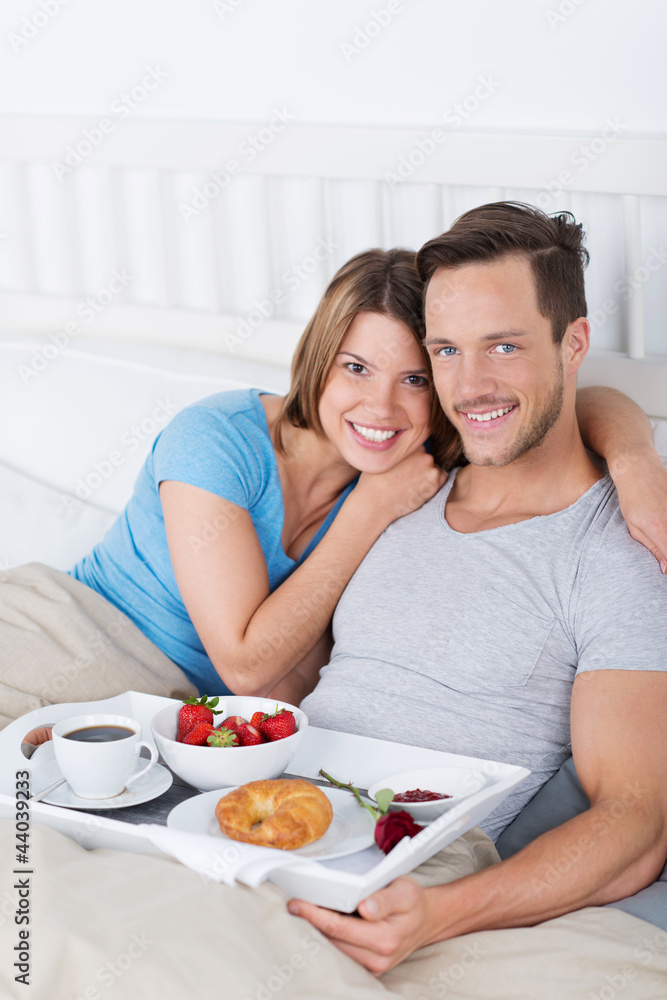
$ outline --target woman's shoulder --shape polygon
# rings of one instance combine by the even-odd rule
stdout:
[[[189,468],[194,463],[227,463],[261,478],[263,469],[272,468],[275,463],[275,456],[259,389],[250,388],[212,394],[185,407],[176,414],[156,439],[153,449],[155,464],[161,468],[165,462],[171,467],[177,458]]]
[[[204,432],[217,432],[215,436],[222,435],[226,438],[240,440],[248,439],[256,445],[272,446],[264,409],[260,399],[263,391],[255,388],[219,392],[203,398],[183,408],[172,419],[171,431]]]
[[[244,389],[217,393],[194,402],[177,413],[156,439],[147,466],[150,476],[157,484],[166,478],[192,483],[236,502],[242,497],[244,506],[251,505],[274,475],[275,455],[258,389]],[[238,489],[233,495],[229,495],[229,482],[237,483]]]
[[[263,413],[263,408],[259,398],[263,391],[256,388],[248,388],[235,390],[221,391],[205,397],[185,407],[181,412],[206,412],[228,418],[244,417],[252,422],[260,425],[266,422]]]

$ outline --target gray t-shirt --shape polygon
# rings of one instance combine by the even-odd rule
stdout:
[[[577,672],[601,669],[667,670],[667,583],[651,554],[631,537],[621,514],[613,481],[606,475],[565,511],[475,533],[456,533],[444,518],[445,502],[457,475],[454,470],[442,490],[416,512],[393,523],[377,541],[343,593],[334,617],[335,647],[316,689],[301,704],[312,725],[520,765],[532,772],[482,825],[494,839],[571,753],[569,716],[572,685]]]

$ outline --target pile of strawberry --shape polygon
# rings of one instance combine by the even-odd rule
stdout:
[[[213,725],[215,715],[223,714],[215,709],[219,701],[218,697],[210,699],[206,696],[202,696],[199,700],[191,698],[184,702],[179,712],[177,741],[188,745],[221,747],[250,746],[280,740],[293,734],[297,730],[294,714],[290,710],[277,708],[273,715],[260,711],[255,712],[249,722],[237,715],[225,718],[217,727]]]

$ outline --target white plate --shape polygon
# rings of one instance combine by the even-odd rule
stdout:
[[[321,787],[333,806],[333,821],[323,837],[306,846],[287,852],[291,856],[296,855],[319,860],[328,860],[342,857],[362,851],[374,844],[374,832],[375,822],[369,811],[361,807],[351,793],[341,789]],[[233,789],[224,788],[199,794],[179,804],[169,814],[166,826],[182,831],[209,835],[225,840],[231,840],[220,830],[215,814],[215,808],[219,800]]]
[[[144,775],[118,795],[111,798],[93,800],[77,796],[66,782],[40,801],[62,807],[83,810],[97,810],[118,809],[140,804],[154,799],[169,789],[173,781],[173,774],[162,765],[156,764]],[[60,769],[55,759],[52,740],[37,747],[30,760],[31,782],[31,792],[35,795],[62,776]],[[134,771],[140,770],[146,763],[145,758],[138,758]]]

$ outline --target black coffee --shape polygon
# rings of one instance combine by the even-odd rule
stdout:
[[[96,743],[107,742],[119,740],[135,735],[135,731],[127,727],[112,725],[99,725],[78,729],[66,734],[63,738],[71,740]]]

